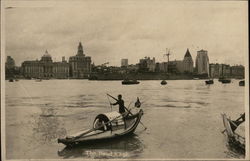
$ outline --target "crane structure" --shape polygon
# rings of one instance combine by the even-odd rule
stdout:
[[[170,49],[166,48],[166,54],[162,55],[165,56],[167,56],[168,60],[168,64],[169,62],[169,57],[171,54],[170,53]]]

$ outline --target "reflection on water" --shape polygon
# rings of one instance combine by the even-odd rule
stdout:
[[[132,158],[140,156],[140,153],[142,153],[144,146],[139,137],[135,135],[130,135],[132,136],[129,136],[117,139],[106,141],[98,142],[90,144],[81,145],[72,147],[66,147],[62,150],[58,152],[58,156],[65,158],[89,158],[93,159],[104,158],[108,159],[121,158]]]
[[[41,108],[42,113],[40,114],[38,118],[35,122],[35,126],[33,129],[33,136],[38,139],[40,143],[45,143],[43,144],[49,143],[53,140],[59,138],[57,137],[62,137],[66,135],[66,130],[63,128],[59,128],[62,127],[62,126],[58,119],[59,118],[55,115],[57,114],[54,109],[53,107],[45,107]]]

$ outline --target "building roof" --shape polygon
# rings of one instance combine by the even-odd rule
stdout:
[[[192,57],[189,51],[189,50],[188,48],[184,57]]]
[[[46,50],[44,55],[41,57],[51,57],[51,55],[47,53],[49,52]]]
[[[200,49],[202,50],[198,51],[199,52],[207,52],[207,50]]]

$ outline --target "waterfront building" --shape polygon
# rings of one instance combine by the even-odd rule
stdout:
[[[144,71],[148,72],[146,71],[153,72],[155,71],[156,62],[155,64],[155,60],[154,56],[153,59],[150,59],[150,57],[145,57],[144,59],[140,59],[139,64],[139,69],[140,71]]]
[[[187,49],[187,50],[184,57],[183,62],[183,68],[181,70],[184,72],[193,73],[193,60],[191,55],[189,51],[189,49]]]
[[[127,70],[130,72],[134,72],[138,71],[139,67],[139,64],[133,65],[135,64],[131,64],[127,66]]]
[[[232,74],[231,73],[230,65],[224,64],[219,64],[219,77],[228,77]]]
[[[196,68],[197,74],[208,74],[209,76],[209,62],[208,53],[207,51],[202,49],[203,50],[197,51],[196,64]]]
[[[128,67],[128,59],[121,59],[121,67]]]
[[[14,77],[15,71],[15,63],[14,59],[10,56],[7,56],[7,58],[5,64],[5,75],[6,79],[9,78],[10,78]]]
[[[219,70],[220,66],[218,63],[215,64],[211,63],[213,64],[209,64],[209,71],[210,75],[208,75],[212,78],[219,78],[220,76]]]
[[[159,72],[168,72],[168,63],[166,62],[161,62],[160,64],[159,62],[159,67],[157,68],[160,68],[156,70],[159,70]]]
[[[223,64],[222,68],[223,66],[223,76],[226,77],[230,77],[231,69],[230,70],[230,65],[224,64]]]
[[[78,46],[78,50],[76,55],[69,58],[70,70],[70,76],[73,78],[87,78],[91,72],[91,57],[87,56],[85,56],[82,44],[81,45],[81,41]]]
[[[237,78],[244,78],[245,69],[243,65],[234,65],[236,66],[232,66],[231,69],[231,76]]]
[[[49,54],[47,50],[46,50],[44,55],[41,58],[41,60],[29,61],[24,61],[22,64],[21,69],[22,73],[25,78],[39,78],[43,79],[58,78],[68,78],[69,76],[69,64],[66,62],[64,56],[63,59],[65,61],[59,62],[54,62],[53,64],[53,61],[50,54]]]
[[[174,74],[179,73],[178,68],[177,70],[177,65],[176,61],[170,61],[166,64],[168,64],[167,67],[167,72],[170,73],[176,73]]]
[[[5,64],[5,68],[8,69],[13,69],[15,66],[15,61],[14,60],[11,56],[7,56],[7,59]]]
[[[184,71],[184,65],[182,60],[175,60],[174,63],[176,66],[176,72],[179,73],[183,73]]]

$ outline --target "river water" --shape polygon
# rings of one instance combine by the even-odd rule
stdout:
[[[77,80],[44,80],[41,82],[35,82],[35,80],[20,80],[17,82],[5,82],[6,86],[6,155],[7,159],[45,159],[68,158],[119,158],[123,159],[140,158],[161,159],[166,158],[170,159],[183,158],[244,158],[244,155],[239,153],[228,146],[226,136],[220,132],[224,129],[222,121],[221,113],[225,113],[233,119],[239,117],[240,114],[244,112],[244,88],[238,85],[239,80],[235,80],[230,84],[222,84],[216,80],[214,85],[205,85],[204,80],[169,80],[167,85],[164,86],[160,85],[160,81],[143,81],[138,85],[131,85],[127,86],[121,85],[121,81],[99,81]],[[147,128],[146,130],[139,124],[136,130],[135,135],[106,143],[70,148],[65,148],[65,146],[57,143],[57,138],[77,132],[81,129],[90,128],[94,119],[97,114],[111,111],[108,99],[106,93],[116,96],[122,94],[126,106],[135,102],[138,96],[143,103],[142,107],[144,114],[142,118],[142,122]],[[112,110],[119,110],[116,106]],[[111,103],[115,101],[110,98]]]

